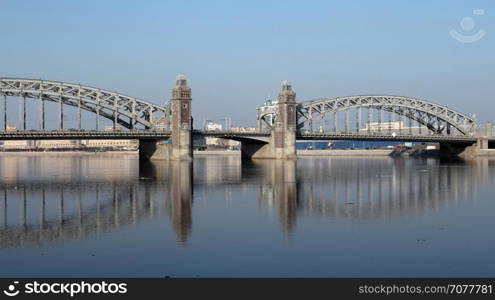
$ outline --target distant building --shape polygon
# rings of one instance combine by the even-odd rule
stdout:
[[[13,140],[3,141],[2,149],[7,151],[14,150],[29,150],[33,151],[40,150],[68,150],[72,149],[76,150],[91,149],[100,149],[100,148],[120,150],[134,150],[138,148],[139,144],[138,140],[118,140],[96,139],[94,140]]]
[[[272,100],[268,98],[264,103],[264,104],[257,108],[258,110],[263,112],[271,109],[279,102],[276,100]]]
[[[205,140],[206,146],[212,147],[225,148],[237,148],[240,146],[240,142],[234,140],[226,139],[211,137],[206,137]],[[239,126],[231,126],[229,131],[236,132],[254,132],[257,130],[255,127]],[[205,131],[222,131],[222,125],[217,123],[210,123],[209,130]],[[205,128],[206,130],[206,125]]]
[[[21,140],[5,140],[7,141],[3,141],[3,146],[2,144],[3,149],[8,150],[29,150],[33,148],[33,142],[35,141]]]
[[[367,123],[365,127],[360,129],[360,133],[366,133],[367,131],[374,132],[384,132],[382,133],[390,132],[394,132],[397,134],[403,133],[406,134],[427,134],[431,132],[426,126],[407,126],[403,120],[398,121],[390,122],[375,122]]]
[[[222,124],[211,121],[209,121],[209,120],[205,122],[204,129],[206,131],[222,131],[223,127]]]
[[[208,120],[205,122],[204,129],[206,131],[222,131],[223,127],[222,124]],[[217,138],[213,137],[206,137],[205,140],[206,146],[224,146],[224,140],[222,139]]]
[[[402,121],[386,122],[373,122],[367,123],[364,129],[360,129],[367,131],[367,130],[374,131],[398,130],[404,128],[404,121],[400,120]]]
[[[139,145],[139,141],[137,140],[119,140],[95,139],[93,140],[81,140],[81,146],[83,146],[87,148],[122,148],[120,149],[126,148],[129,150],[133,149],[137,149]]]
[[[256,127],[244,126],[245,127],[239,126],[232,126],[230,129],[230,131],[237,132],[256,132],[257,130],[257,128]]]
[[[256,127],[242,126],[232,126],[230,129],[230,131],[237,132],[256,132],[257,130],[257,128]],[[233,140],[227,140],[223,139],[224,141],[225,146],[232,148],[236,148],[240,147],[240,142]]]

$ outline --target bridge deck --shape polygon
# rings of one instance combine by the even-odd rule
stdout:
[[[119,131],[74,130],[58,130],[46,131],[34,130],[18,131],[0,131],[0,140],[35,140],[58,139],[160,139],[170,139],[171,133],[167,131],[143,130]],[[395,135],[374,133],[366,134],[350,133],[328,132],[301,133],[297,135],[297,140],[342,140],[385,141],[420,142],[438,142],[461,143],[471,143],[476,142],[477,138],[473,136],[422,135]],[[219,131],[203,131],[195,130],[192,134],[211,137],[239,139],[260,138],[266,138],[271,135],[267,132],[241,132]],[[490,138],[489,141],[494,141],[494,138]]]
[[[437,135],[397,135],[393,136],[389,134],[359,134],[337,133],[306,133],[297,136],[297,140],[345,140],[378,141],[391,141],[414,142],[438,142],[461,143],[473,143],[477,141],[477,138],[473,136],[459,136]]]
[[[461,143],[472,143],[476,142],[477,138],[473,136],[459,136],[437,135],[410,135],[404,134],[392,136],[391,134],[377,133],[354,133],[332,132],[314,132],[310,133],[302,133],[297,135],[295,139],[300,140],[354,140],[358,141],[362,140],[367,141],[386,141],[419,142],[438,142]],[[240,132],[218,131],[202,132],[198,131],[195,133],[207,136],[226,138],[232,138],[267,137],[271,135],[266,132]]]
[[[144,130],[126,131],[107,131],[85,130],[69,130],[65,131],[61,130],[45,131],[31,131],[0,131],[0,140],[29,140],[70,139],[148,139],[167,139],[171,136],[170,132],[160,131],[148,131]]]

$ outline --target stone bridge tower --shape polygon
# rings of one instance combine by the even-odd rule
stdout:
[[[161,142],[154,140],[140,140],[139,151],[140,160],[192,160],[192,129],[193,127],[191,113],[191,90],[187,85],[187,78],[183,75],[176,76],[176,85],[172,90],[172,96],[169,103],[171,114],[169,121],[169,126],[171,133],[171,139],[165,142]]]
[[[272,133],[272,141],[274,145],[274,150],[275,158],[296,158],[296,128],[297,124],[296,111],[296,94],[292,89],[292,84],[286,80],[282,82],[282,89],[278,96],[277,110],[278,112],[276,119],[275,127]]]
[[[278,96],[278,101],[276,105],[276,110],[275,123],[270,135],[268,141],[244,140],[241,145],[241,153],[243,158],[264,158],[291,159],[296,158],[296,132],[297,128],[296,101],[296,96],[289,81],[283,81],[282,88]]]
[[[187,85],[187,78],[183,75],[178,75],[176,78],[176,85],[172,91],[172,96],[170,100],[170,106],[172,114],[170,127],[172,135],[172,151],[171,160],[187,160],[192,159],[192,129],[191,106],[192,99],[191,96],[191,90]]]

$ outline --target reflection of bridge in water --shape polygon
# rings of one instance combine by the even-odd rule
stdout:
[[[376,219],[419,214],[473,200],[483,185],[494,185],[495,160],[479,159],[474,161],[444,164],[434,159],[352,158],[327,158],[292,160],[265,160],[243,161],[234,157],[199,159],[194,161],[194,171],[191,162],[139,162],[132,160],[114,161],[114,164],[121,164],[126,172],[119,170],[110,176],[95,178],[82,176],[82,180],[68,180],[64,177],[48,179],[50,174],[39,174],[40,181],[20,176],[2,181],[0,188],[0,247],[34,246],[45,243],[85,237],[108,232],[120,227],[135,224],[156,218],[168,217],[179,244],[186,243],[193,229],[192,211],[194,195],[199,195],[210,190],[223,191],[226,199],[233,201],[247,190],[257,190],[256,195],[260,208],[277,211],[284,232],[290,235],[296,226],[298,217],[319,216],[338,219]],[[13,162],[22,171],[26,163],[36,166],[34,173],[46,163],[41,160],[22,158]],[[76,174],[81,165],[90,165],[94,163],[91,159],[71,166],[66,172]],[[4,156],[1,171],[5,180],[5,166],[9,164]]]
[[[432,209],[436,210],[444,206],[455,204],[461,199],[474,198],[481,185],[489,180],[490,176],[485,177],[479,172],[488,171],[486,160],[474,168],[467,167],[463,165],[455,166],[442,166],[437,160],[431,159],[422,160],[420,167],[413,167],[417,161],[409,160],[389,160],[384,163],[376,162],[371,165],[367,162],[356,160],[351,162],[356,167],[356,172],[348,172],[343,161],[333,161],[334,170],[322,175],[329,179],[328,185],[324,186],[321,182],[319,187],[311,184],[301,186],[300,193],[309,195],[303,205],[303,211],[310,214],[315,213],[328,214],[340,217],[376,218],[414,213],[418,213]]]
[[[495,160],[483,159],[455,164],[442,164],[438,159],[422,159],[418,160],[381,158],[337,158],[300,160],[296,169],[296,162],[284,161],[258,161],[254,163],[264,169],[260,174],[268,184],[260,184],[258,198],[261,206],[269,208],[277,208],[284,232],[289,233],[296,227],[297,217],[320,216],[338,219],[377,219],[419,214],[458,204],[463,201],[473,201],[482,186],[495,183],[493,179]]]
[[[155,166],[143,161],[140,165],[139,179],[123,178],[117,173],[117,181],[107,177],[108,182],[83,182],[67,182],[63,179],[47,182],[34,182],[30,181],[10,183],[0,185],[3,196],[1,200],[0,247],[27,246],[65,239],[79,238],[95,234],[104,233],[123,226],[139,223],[155,217],[166,215],[170,217],[179,243],[184,243],[187,239],[191,226],[191,216],[192,192],[190,163],[177,163],[167,164],[165,169],[161,168],[159,172],[175,175],[157,181]],[[167,192],[161,200],[157,197],[163,190]]]

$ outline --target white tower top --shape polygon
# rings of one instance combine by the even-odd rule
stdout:
[[[176,85],[179,86],[186,86],[187,84],[187,80],[186,76],[182,75],[183,74],[178,74],[176,77]]]
[[[292,85],[290,81],[286,80],[285,79],[282,83],[282,90],[291,90]]]

